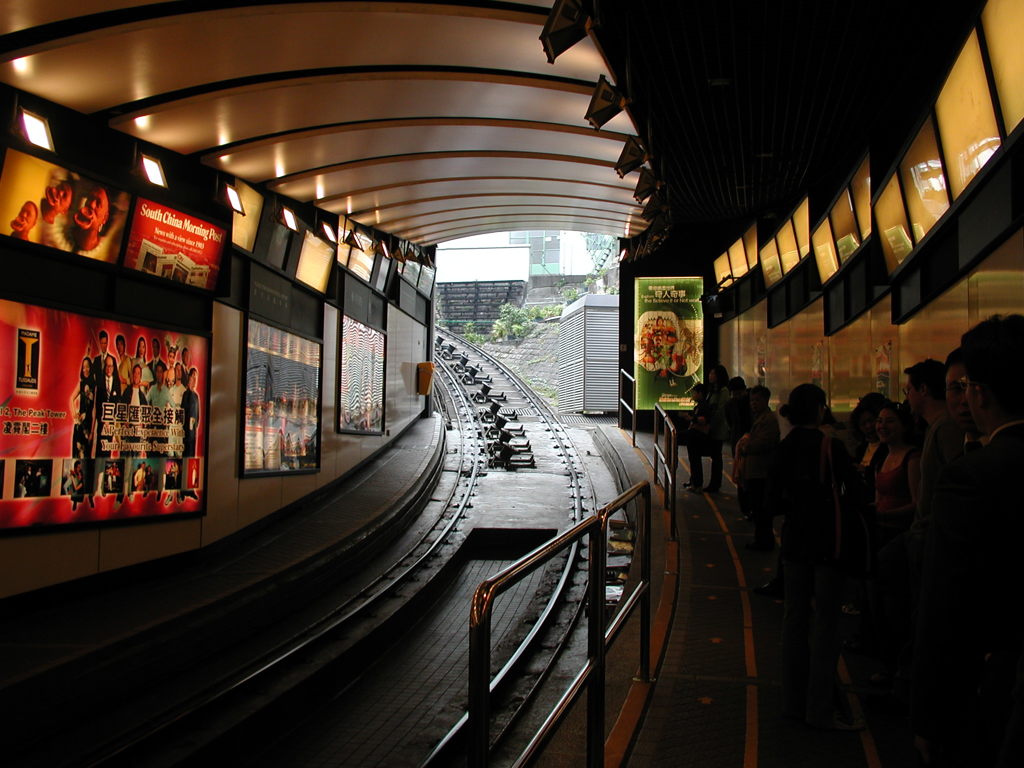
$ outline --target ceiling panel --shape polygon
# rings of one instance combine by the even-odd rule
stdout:
[[[250,179],[266,180],[309,169],[353,162],[363,159],[418,154],[426,147],[433,152],[501,151],[566,155],[599,160],[613,165],[621,151],[625,137],[581,128],[570,129],[546,124],[497,121],[421,119],[406,121],[402,124],[378,123],[350,125],[310,132],[304,137],[291,134],[240,147],[216,158],[213,164],[231,173]]]
[[[541,207],[562,213],[566,209],[574,209],[582,212],[597,211],[625,216],[639,215],[640,208],[635,205],[621,204],[598,200],[585,200],[568,197],[525,195],[492,194],[485,196],[453,196],[416,203],[411,203],[353,213],[352,218],[375,227],[382,227],[390,231],[393,226],[406,225],[408,221],[424,215],[461,210],[479,212],[486,208],[502,207],[519,208],[527,206],[534,209]]]
[[[421,72],[388,72],[384,71],[337,74],[260,83],[171,101],[113,118],[111,126],[182,153],[204,152],[216,147],[268,135],[310,127],[386,119],[453,117],[505,118],[586,127],[584,116],[592,93],[591,86],[512,75],[434,70]],[[604,127],[607,131],[633,133],[627,114],[621,113]]]

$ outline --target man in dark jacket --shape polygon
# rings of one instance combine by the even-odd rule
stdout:
[[[1014,315],[985,320],[962,337],[963,360],[967,373],[962,382],[976,425],[989,436],[988,445],[951,462],[942,471],[932,500],[932,520],[928,530],[916,635],[911,705],[915,744],[927,765],[1024,766],[1024,747],[1020,730],[1024,725],[1024,684],[1018,664],[1024,642],[1024,613],[1018,607],[1024,584],[1018,549],[1024,538],[1024,510],[1020,497],[1020,473],[1024,463],[1024,403],[1019,390],[1024,377],[1024,316]]]

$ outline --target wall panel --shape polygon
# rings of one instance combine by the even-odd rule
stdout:
[[[830,363],[829,390],[831,407],[834,413],[839,414],[851,411],[864,394],[875,390],[874,358],[871,334],[871,317],[869,313],[864,313],[846,327],[828,338]]]

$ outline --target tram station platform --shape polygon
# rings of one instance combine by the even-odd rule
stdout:
[[[869,729],[858,733],[816,731],[781,718],[779,677],[782,601],[752,593],[775,569],[776,553],[746,551],[753,527],[739,512],[727,465],[721,494],[677,493],[678,542],[668,540],[669,521],[660,486],[653,489],[654,683],[635,681],[637,633],[626,632],[609,658],[607,725],[610,763],[635,766],[913,766],[906,720],[899,707],[865,683],[873,669],[862,658],[845,658],[841,669],[852,707],[866,718]],[[129,582],[115,583],[112,577],[38,594],[34,600],[7,600],[0,635],[0,704],[6,725],[30,728],[46,720],[49,709],[67,707],[83,688],[111,685],[114,678],[139,673],[174,652],[175,641],[201,624],[218,633],[245,615],[246,606],[262,605],[289,582],[296,582],[397,515],[420,494],[444,450],[444,423],[437,417],[419,420],[394,446],[334,489],[330,496],[292,510],[240,540],[205,552],[140,568]],[[649,457],[654,454],[651,434],[638,433],[635,449],[627,432],[603,423],[572,431],[588,471],[600,479],[612,474],[618,489],[652,477]],[[540,765],[583,765],[585,752],[580,713],[576,712],[545,752]],[[602,503],[616,491],[606,478],[599,480]],[[678,485],[688,478],[684,467]]]

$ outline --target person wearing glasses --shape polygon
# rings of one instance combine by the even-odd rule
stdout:
[[[1020,480],[1024,466],[1024,399],[1020,395],[1024,374],[1024,315],[994,316],[971,329],[960,339],[965,375],[958,381],[977,428],[988,435],[987,445],[957,458],[943,469],[933,496],[931,522],[928,529],[917,621],[911,699],[911,716],[917,750],[926,765],[1024,766],[1024,611],[1019,609],[1024,580],[1019,551],[1024,537],[1024,507]]]

